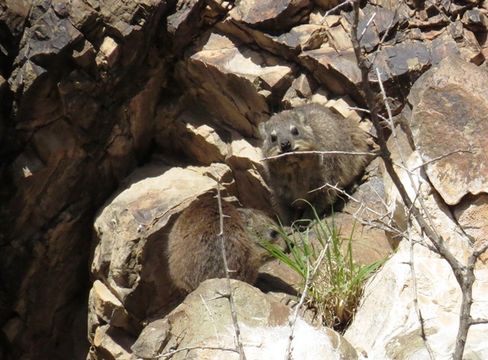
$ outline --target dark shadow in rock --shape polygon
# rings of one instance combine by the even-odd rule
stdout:
[[[258,278],[254,286],[258,288],[262,291],[266,293],[271,292],[280,292],[288,294],[294,296],[298,296],[299,294],[294,288],[287,283],[281,279],[270,274],[264,273],[260,273]]]

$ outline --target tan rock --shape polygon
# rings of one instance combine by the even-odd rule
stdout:
[[[107,36],[104,39],[96,59],[97,66],[101,66],[105,65],[111,68],[116,62],[120,52],[118,44],[111,37]]]
[[[232,170],[236,183],[238,196],[243,206],[249,208],[254,208],[268,211],[271,207],[270,192],[263,178],[263,165],[261,161],[262,157],[262,153],[259,147],[251,145],[246,139],[237,137],[232,140],[230,148],[230,153],[226,160],[226,162]]]
[[[366,287],[363,300],[350,327],[344,336],[357,348],[363,349],[370,359],[398,359],[429,358],[429,354],[422,339],[419,319],[415,309],[414,298],[416,298],[423,317],[426,340],[436,358],[449,359],[452,355],[458,328],[461,294],[451,269],[445,261],[423,246],[415,245],[413,258],[415,266],[416,294],[409,264],[411,260],[408,241],[400,244],[398,251],[371,280]],[[488,325],[471,326],[465,350],[465,357],[484,358],[488,355],[488,348],[484,340]],[[486,306],[488,287],[488,272],[486,268],[476,273],[477,281],[474,287],[475,302],[472,309],[474,317],[488,317]],[[419,240],[416,236],[413,240]]]
[[[330,93],[328,91],[323,88],[319,88],[312,96],[310,100],[311,100],[312,103],[317,103],[326,106],[329,101],[330,97]]]
[[[109,360],[131,360],[131,355],[128,350],[133,341],[126,335],[116,329],[111,328],[110,325],[105,325],[98,328],[95,335],[93,344],[96,348],[97,355],[95,359],[101,358]]]
[[[227,298],[218,295],[226,292],[227,284],[226,279],[212,279],[204,282],[175,309],[166,317],[171,327],[170,336],[166,339],[160,354],[179,348],[191,347],[195,349],[174,353],[173,358],[177,360],[192,357],[196,359],[239,359],[238,354],[233,351],[235,337]],[[248,284],[233,280],[231,281],[246,358],[250,360],[281,358],[285,356],[289,334],[288,319],[291,313],[289,308],[273,299],[273,297],[262,293]],[[339,335],[330,329],[315,329],[299,318],[296,325],[293,347],[293,356],[298,359],[310,359],[342,357],[349,359],[357,359],[356,351]],[[223,348],[222,350],[199,348],[199,346]],[[147,325],[156,328],[156,323]],[[139,337],[136,344],[144,340]],[[192,334],[192,336],[182,336],[185,334]]]
[[[216,184],[214,178],[220,178],[224,193],[235,193],[229,168],[222,164],[214,164],[209,167],[164,168],[164,166],[150,165],[138,170],[127,179],[123,188],[105,205],[96,218],[94,226],[97,236],[97,241],[91,270],[94,277],[101,280],[121,302],[130,315],[141,319],[158,310],[164,309],[174,297],[176,293],[168,276],[167,263],[164,256],[166,235],[169,230],[171,217],[182,210],[197,196],[215,188]]]
[[[313,73],[317,80],[333,93],[337,95],[342,95],[349,94],[355,96],[361,79],[360,72],[356,62],[355,56],[352,50],[339,52],[329,46],[324,46],[315,50],[304,51],[299,57],[299,62]]]
[[[456,205],[453,212],[456,220],[463,229],[468,234],[473,238],[475,247],[480,247],[487,241],[488,227],[488,194],[483,193],[474,197],[470,196],[463,198],[460,203]],[[480,256],[480,262],[483,263],[485,268],[488,266],[488,252]]]
[[[166,318],[153,321],[144,328],[140,334],[137,341],[132,345],[131,349],[135,358],[156,358],[162,351],[165,343],[170,336],[171,326]]]
[[[353,119],[359,123],[361,117],[356,110],[351,109],[351,107],[357,107],[357,105],[347,96],[336,99],[332,99],[327,102],[326,106],[333,109],[345,118],[349,118]]]
[[[393,248],[381,224],[387,220],[388,209],[386,205],[385,200],[383,180],[377,176],[371,176],[366,182],[362,183],[351,196],[357,201],[349,200],[342,212],[336,214],[333,219],[335,225],[344,239],[343,248],[345,249],[351,243],[353,259],[358,263],[367,265],[379,260],[383,260],[393,253]]]
[[[338,51],[350,50],[354,47],[352,45],[350,33],[347,33],[341,25],[339,25],[327,29],[327,34],[329,45]]]
[[[292,83],[290,87],[287,91],[283,97],[282,102],[284,108],[292,108],[300,105],[304,105],[307,101],[307,99],[311,97],[316,88],[316,84],[314,80],[309,76],[305,74],[300,74]]]
[[[129,315],[121,302],[101,281],[97,280],[93,283],[89,296],[89,311],[98,317],[102,322],[109,323],[113,326],[123,328],[129,330]],[[96,327],[91,327],[89,323],[89,332]]]
[[[352,323],[345,336],[355,347],[363,349],[369,358],[387,359],[410,358],[429,358],[430,356],[422,337],[422,331],[416,307],[416,300],[422,315],[427,344],[432,350],[435,358],[450,358],[453,352],[458,325],[461,300],[460,288],[448,263],[428,248],[417,244],[428,242],[414,221],[413,225],[400,243],[397,252],[386,262],[384,266],[366,286],[364,298]],[[405,158],[405,168],[396,167],[400,178],[410,198],[418,205],[420,197],[425,205],[420,209],[422,216],[427,217],[436,231],[444,240],[445,244],[456,258],[464,264],[474,248],[450,210],[433,189],[420,168],[422,161],[417,153],[412,151],[407,136],[403,134],[399,139],[399,146],[390,138],[389,145],[396,163]],[[488,270],[483,263],[479,262],[473,291],[474,301],[472,311],[472,316],[484,318],[488,316],[488,312],[484,304],[488,299]],[[471,235],[476,236],[480,233],[468,226],[483,227],[485,222],[476,219],[482,217],[484,200],[480,196],[473,205],[459,204],[455,213]],[[488,348],[482,339],[488,328],[487,324],[471,327],[466,345],[465,356],[476,358],[485,358],[488,353]],[[401,230],[407,230],[406,217],[407,210],[400,202],[396,189],[387,183],[385,189],[394,219]],[[410,265],[413,261],[415,268],[414,274]],[[412,93],[414,99],[419,93]]]
[[[261,95],[258,91],[263,90],[274,92],[285,91],[291,82],[293,70],[292,66],[272,56],[265,56],[248,48],[234,43],[227,37],[216,33],[210,33],[203,43],[198,46],[185,62],[180,63],[179,72],[184,81],[188,84],[201,103],[213,116],[224,124],[238,130],[243,136],[257,136],[257,131],[255,126],[266,119],[269,111],[265,96]]]
[[[485,155],[488,151],[488,147],[485,140],[488,135],[488,126],[482,114],[487,111],[488,104],[485,100],[488,96],[488,73],[472,64],[467,63],[457,58],[450,57],[441,62],[438,66],[423,75],[415,84],[409,96],[409,100],[413,106],[411,121],[411,125],[415,143],[424,162],[432,161],[426,167],[426,172],[433,185],[447,204],[453,205],[457,203],[468,193],[475,194],[488,191],[488,169],[485,165]],[[460,150],[464,151],[447,156],[447,154]],[[437,161],[432,160],[445,156]]]
[[[213,118],[204,112],[195,111],[191,108],[183,111],[175,120],[168,123],[168,119],[158,116],[157,124],[158,130],[158,135],[157,140],[161,147],[167,151],[176,152],[180,152],[188,158],[196,161],[204,165],[209,165],[214,162],[223,162],[229,151],[228,145],[221,137],[218,131],[216,131],[217,125],[212,123]]]

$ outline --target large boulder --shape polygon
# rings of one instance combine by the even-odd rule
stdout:
[[[131,348],[134,358],[152,358],[172,353],[174,359],[240,359],[235,349],[235,334],[228,299],[222,295],[228,291],[227,279],[212,279],[204,282],[167,316],[149,323]],[[232,279],[231,286],[234,298],[244,351],[247,359],[253,360],[264,359],[285,358],[290,333],[289,320],[293,313],[290,308],[248,284]],[[292,356],[297,359],[310,360],[322,358],[335,358],[358,359],[357,353],[344,338],[332,330],[314,328],[299,317],[296,322],[292,347]]]
[[[449,57],[444,60],[434,69],[424,74],[413,87],[408,99],[412,106],[412,116],[410,122],[415,143],[424,162],[428,162],[426,169],[427,176],[447,204],[455,205],[467,194],[475,195],[488,192],[488,169],[486,165],[488,126],[484,115],[488,110],[488,73],[474,65],[455,57]]]

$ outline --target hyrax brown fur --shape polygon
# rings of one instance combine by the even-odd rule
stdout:
[[[220,218],[217,200],[212,194],[206,194],[195,201],[181,213],[170,232],[168,242],[168,252],[169,274],[175,285],[181,290],[188,293],[194,290],[202,281],[212,278],[224,278],[226,275],[223,261],[220,241],[218,237],[220,230]],[[226,201],[222,201],[222,211],[225,215],[223,224],[224,230],[223,234],[227,261],[231,277],[253,284],[257,278],[259,267],[269,259],[266,250],[259,245],[263,239],[275,243],[278,239],[277,232],[273,230],[274,225],[273,221],[261,211],[253,209],[239,209]]]
[[[260,124],[260,132],[263,142],[262,146],[263,154],[265,158],[287,153],[291,154],[272,159],[265,159],[264,163],[268,182],[271,188],[276,209],[283,222],[287,223],[301,217],[309,208],[307,204],[296,199],[305,199],[313,205],[319,214],[327,209],[337,199],[337,191],[327,187],[326,184],[337,185],[340,189],[348,186],[363,171],[368,159],[363,155],[323,154],[292,154],[298,151],[330,151],[363,152],[368,151],[367,136],[351,119],[345,119],[323,106],[316,104],[309,104],[273,115],[267,122]],[[322,187],[320,191],[312,191]]]

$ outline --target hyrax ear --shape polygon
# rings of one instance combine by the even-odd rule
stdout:
[[[300,124],[305,125],[307,124],[307,120],[305,112],[302,108],[298,107],[299,108],[295,108],[295,114]]]

